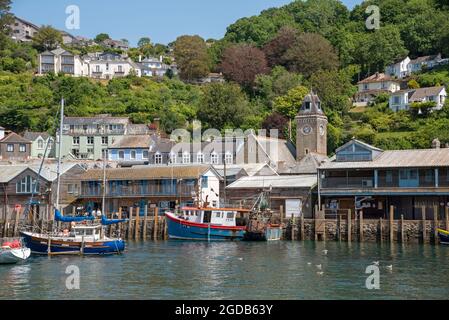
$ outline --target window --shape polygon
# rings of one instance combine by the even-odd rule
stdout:
[[[20,144],[19,147],[19,152],[23,153],[26,152],[26,145],[24,144]]]
[[[101,66],[97,65],[95,70],[97,71],[95,72],[100,72],[100,67]]]
[[[218,154],[216,153],[212,153],[210,157],[211,160],[211,164],[217,164],[219,163],[218,158]]]
[[[425,173],[425,182],[432,182],[433,178],[433,170],[426,170]]]
[[[43,149],[44,147],[44,141],[40,139],[39,139],[37,143],[38,145],[38,149]]]
[[[16,182],[16,192],[19,193],[32,193],[32,188],[34,189],[34,193],[35,191],[36,193],[38,188],[36,179],[35,179],[30,176],[27,176],[22,179]]]
[[[368,90],[368,84],[364,84],[363,86],[364,90]]]
[[[198,153],[197,156],[197,161],[199,164],[203,164],[204,162],[204,154],[200,153]]]
[[[217,207],[217,202],[218,201],[214,200],[212,202],[212,207]]]
[[[7,144],[7,152],[14,152],[14,145],[12,144]]]
[[[233,219],[234,217],[234,213],[232,212],[227,212],[227,219]]]
[[[119,159],[122,160],[124,160],[124,151],[119,151],[118,156],[119,154]]]
[[[216,212],[216,216],[217,218],[221,218],[221,212]]]
[[[208,177],[206,176],[202,176],[201,183],[201,188],[208,188]]]
[[[398,96],[394,96],[393,99],[393,103],[395,104],[399,104],[400,102],[400,97]]]
[[[229,153],[226,153],[225,156],[225,163],[229,165],[231,165],[233,162],[233,155]]]
[[[145,159],[149,159],[149,152],[150,151],[144,150],[142,154],[142,158]]]
[[[89,148],[88,147],[87,152],[89,155],[93,155],[94,153],[94,149],[93,148]]]
[[[135,150],[131,150],[130,154],[130,158],[133,160],[137,159],[136,158],[136,151]]]
[[[80,143],[80,137],[73,137],[73,145],[79,145]]]
[[[68,193],[71,194],[75,194],[79,193],[77,191],[77,185],[75,184],[68,184]]]
[[[102,137],[102,144],[104,145],[108,145],[108,137],[106,136],[107,137]]]
[[[102,159],[107,159],[108,157],[108,149],[102,149]]]
[[[176,164],[177,160],[176,154],[175,153],[171,153],[170,156],[170,163],[175,164]]]
[[[305,110],[310,110],[311,108],[311,103],[309,102],[305,102]]]
[[[78,158],[79,156],[79,149],[72,149],[71,153],[72,153],[74,157]]]
[[[388,183],[392,183],[393,181],[393,175],[391,170],[387,170],[389,171],[386,171],[386,182]]]
[[[186,153],[183,154],[183,163],[185,164],[189,164],[190,162],[190,154],[186,152]]]
[[[159,153],[155,155],[155,164],[162,164],[162,155]]]
[[[93,145],[94,143],[94,137],[87,137],[87,144],[89,145]]]
[[[118,72],[122,72],[122,65],[119,65],[118,68]]]

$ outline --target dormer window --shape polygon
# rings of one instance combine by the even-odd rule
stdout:
[[[310,110],[311,108],[311,103],[309,102],[305,102],[305,110]]]
[[[317,105],[317,109],[320,110],[321,110],[321,102],[317,102],[316,105]]]

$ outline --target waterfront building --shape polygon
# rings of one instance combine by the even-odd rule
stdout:
[[[226,189],[226,195],[230,202],[247,207],[252,207],[262,191],[269,191],[269,195],[270,199],[269,204],[271,209],[276,212],[280,211],[281,207],[287,218],[304,216],[306,218],[311,218],[313,214],[313,206],[315,202],[315,197],[312,193],[317,184],[317,174],[311,175],[270,176],[262,176],[242,177],[228,186]]]
[[[6,165],[0,165],[0,196],[0,216],[3,220],[6,217],[11,218],[14,209],[23,210],[30,202],[31,196],[34,191],[33,201],[32,204],[36,219],[52,217],[54,199],[56,191],[57,167],[57,162],[45,162],[42,167],[38,163],[28,164]],[[69,182],[78,179],[79,175],[84,172],[83,167],[75,163],[63,163],[61,166],[61,181],[60,204],[64,207],[68,205],[76,199],[77,193],[76,182]],[[40,168],[42,173],[39,174]]]
[[[122,167],[147,164],[149,163],[149,153],[151,145],[153,140],[152,136],[146,135],[128,135],[116,139],[116,140],[108,149],[108,160],[117,162]]]
[[[332,161],[322,164],[318,169],[319,182],[318,187],[319,203],[327,213],[335,213],[339,210],[362,210],[365,217],[379,218],[388,216],[390,205],[395,207],[394,218],[399,219],[403,214],[405,219],[421,219],[423,207],[426,211],[427,219],[434,219],[433,213],[444,215],[445,206],[449,204],[449,148],[441,148],[438,140],[433,141],[433,149],[415,150],[396,150],[384,151],[358,140],[354,139],[336,150],[336,158]]]
[[[120,209],[124,212],[128,212],[131,207],[139,209],[142,215],[145,206],[152,207],[157,207],[163,212],[169,209],[174,209],[176,205],[189,205],[209,203],[211,207],[219,207],[220,181],[220,176],[213,167],[206,165],[175,165],[171,166],[163,165],[161,166],[136,166],[132,168],[100,169],[89,170],[79,177],[81,189],[78,201],[87,208],[97,209],[101,207],[103,192],[103,178],[106,174],[106,186],[105,195],[107,212],[116,212]]]
[[[46,149],[47,149],[46,158],[55,158],[55,149],[54,138],[50,136],[47,132],[32,132],[26,131],[23,135],[23,137],[31,142],[31,149],[30,154],[31,158],[42,158],[44,155]],[[48,143],[48,148],[46,147]]]

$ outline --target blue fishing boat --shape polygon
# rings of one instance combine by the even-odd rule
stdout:
[[[449,245],[449,231],[444,230],[440,229],[437,229],[438,234],[440,241],[441,244]]]
[[[165,213],[168,229],[168,234],[170,239],[192,240],[213,241],[237,241],[243,239],[246,228],[246,226],[238,226],[236,222],[236,217],[239,212],[247,212],[247,210],[239,209],[195,208],[185,207],[177,214],[170,212]]]
[[[101,223],[92,222],[92,217],[63,217],[57,209],[55,212],[55,220],[67,223],[70,223],[70,229],[66,228],[59,232],[49,233],[39,233],[22,231],[21,234],[28,248],[30,248],[32,253],[53,255],[62,254],[99,255],[119,254],[125,250],[125,241],[119,238],[110,238],[105,236],[104,226],[123,222],[127,220],[109,220],[102,216]]]

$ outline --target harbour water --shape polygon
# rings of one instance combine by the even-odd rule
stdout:
[[[256,243],[233,242],[227,243],[167,242],[149,242],[129,242],[126,254],[119,256],[97,257],[62,256],[56,257],[34,257],[22,265],[0,266],[0,299],[220,299],[446,299],[449,295],[449,275],[447,268],[449,261],[449,247],[440,246],[363,243],[313,242],[288,242]],[[380,290],[366,290],[365,282],[368,276],[365,271],[375,260],[380,262]],[[67,266],[78,266],[80,273],[80,289],[70,290],[66,288]],[[321,265],[323,274],[319,274],[317,265]],[[389,264],[393,266],[393,270],[388,269]]]

